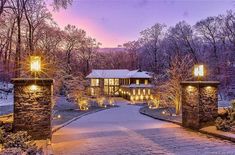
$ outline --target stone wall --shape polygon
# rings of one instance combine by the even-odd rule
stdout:
[[[46,139],[51,138],[51,118],[52,108],[53,80],[51,79],[13,79],[14,87],[14,118],[13,129],[15,132],[20,131],[27,131],[29,135],[31,135],[33,139]]]
[[[205,126],[213,124],[217,116],[218,112],[218,86],[219,82],[213,81],[205,81],[201,82],[193,81],[186,81],[181,83],[182,87],[182,123],[184,127],[188,127],[194,129],[198,129]]]

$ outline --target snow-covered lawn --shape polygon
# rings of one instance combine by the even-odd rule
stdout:
[[[4,106],[13,105],[13,94],[11,92],[13,88],[13,85],[9,83],[6,83],[0,82],[0,106]]]
[[[5,94],[2,94],[2,97],[0,93],[0,106],[4,106],[13,105],[13,94],[11,93],[6,96]]]

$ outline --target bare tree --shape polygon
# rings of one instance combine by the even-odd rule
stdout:
[[[47,20],[51,20],[51,15],[48,11],[46,7],[46,5],[43,0],[36,0],[38,1],[32,0],[28,0],[28,2],[24,7],[24,12],[28,26],[27,28],[28,30],[28,39],[27,44],[29,51],[30,54],[33,54],[34,50],[34,44],[36,43],[34,38],[35,32],[40,26],[41,25],[47,22]]]
[[[5,8],[6,8],[7,0],[0,0],[0,18],[2,14]]]
[[[189,53],[190,54],[191,54],[194,59],[195,62],[198,62],[196,47],[194,41],[195,37],[194,39],[193,31],[190,25],[188,24],[184,21],[178,23],[173,27],[169,28],[167,36],[168,37],[167,39],[170,43],[171,41],[171,46],[169,47],[173,48],[170,50],[171,52],[174,51],[176,55],[180,55]]]
[[[73,0],[54,0],[53,3],[54,9],[58,10],[58,9],[62,8],[66,9],[68,6],[72,4]]]
[[[193,66],[194,63],[193,62],[192,56],[188,54],[189,55],[180,56],[176,55],[172,60],[170,67],[166,70],[166,74],[167,80],[160,84],[162,85],[158,86],[158,91],[161,96],[161,104],[169,106],[169,104],[172,105],[174,105],[176,110],[176,114],[179,114],[180,112],[181,107],[180,102],[181,104],[181,89],[180,82],[186,80],[190,80],[192,77],[191,70]]]
[[[157,73],[161,70],[163,63],[161,63],[163,59],[164,58],[162,54],[164,54],[161,50],[161,43],[164,36],[163,30],[164,32],[165,25],[157,23],[158,24],[156,24],[150,28],[148,28],[140,32],[141,37],[140,37],[139,41],[141,45],[141,49],[144,55],[147,54],[146,57],[151,61],[146,61],[148,62],[150,67],[151,67],[151,71]],[[144,62],[145,61],[141,62],[144,63]]]

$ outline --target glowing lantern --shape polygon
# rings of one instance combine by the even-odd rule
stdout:
[[[204,65],[195,65],[194,68],[194,76],[197,77],[203,77],[204,75]]]
[[[31,56],[30,59],[30,70],[33,72],[37,72],[41,71],[41,57],[37,56]]]

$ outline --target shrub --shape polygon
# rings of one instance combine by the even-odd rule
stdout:
[[[99,107],[105,107],[105,97],[101,97],[97,98],[97,103]]]
[[[154,100],[150,100],[146,103],[148,103],[148,107],[151,109],[155,109],[159,107],[159,105],[160,101],[157,99],[152,99]]]
[[[4,143],[3,142],[3,139],[4,131],[1,127],[0,130],[0,144]]]
[[[42,154],[42,149],[37,147],[35,143],[31,140],[31,137],[26,133],[28,132],[20,131],[16,133],[14,133],[4,134],[3,138],[3,142],[4,154],[11,154],[8,152],[16,152],[12,154],[22,154],[23,151],[25,154],[34,155],[38,154]]]
[[[216,126],[217,130],[228,131],[232,130],[231,129],[231,125],[230,120],[224,119],[223,119],[220,117],[218,117],[215,122],[216,124]]]
[[[81,110],[88,110],[90,106],[89,105],[88,101],[84,99],[83,100],[79,100],[78,103],[80,111]]]

